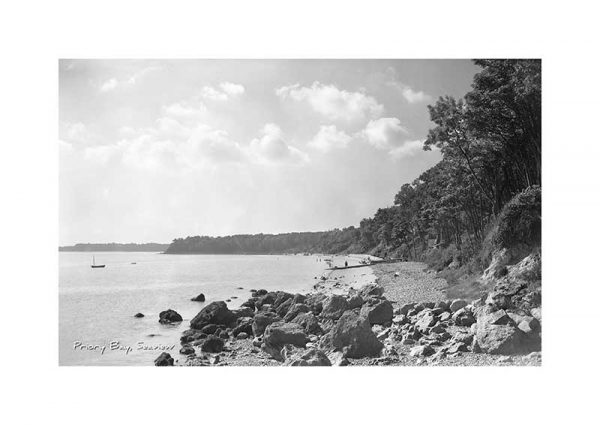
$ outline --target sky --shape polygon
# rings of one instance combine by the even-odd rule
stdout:
[[[439,152],[422,150],[423,142],[431,125],[427,108],[441,95],[464,96],[478,68],[467,60],[61,60],[59,66],[59,245],[90,242],[168,242],[179,237],[325,230],[359,225],[360,219],[372,216],[378,208],[389,206],[402,185],[410,182],[441,159]]]

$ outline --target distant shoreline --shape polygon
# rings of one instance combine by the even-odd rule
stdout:
[[[81,243],[70,246],[59,246],[59,252],[161,252],[161,253],[167,250],[170,244],[150,243],[137,244],[135,243]]]

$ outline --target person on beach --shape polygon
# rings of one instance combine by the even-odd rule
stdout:
[[[348,266],[348,262],[346,259],[345,264],[346,269]]]

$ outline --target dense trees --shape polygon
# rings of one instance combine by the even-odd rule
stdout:
[[[442,248],[451,246],[459,256],[470,257],[478,250],[485,236],[485,229],[511,198],[528,187],[541,184],[541,62],[537,60],[476,60],[483,70],[474,77],[473,88],[462,100],[443,96],[433,105],[429,106],[430,117],[435,126],[430,130],[423,149],[439,149],[443,156],[442,161],[425,172],[411,184],[404,185],[396,196],[393,207],[378,211],[374,218],[361,222],[360,230],[363,247],[384,254],[394,253],[411,258],[420,258],[427,248]]]
[[[471,91],[461,100],[447,96],[439,98],[435,104],[428,107],[433,126],[424,143],[424,150],[439,149],[443,158],[439,163],[424,172],[412,183],[403,185],[395,197],[393,206],[379,209],[372,218],[363,219],[358,228],[309,233],[294,233],[279,235],[241,235],[222,238],[195,237],[175,240],[167,252],[230,253],[315,252],[370,252],[376,255],[421,259],[428,253],[443,250],[451,253],[448,261],[469,259],[474,256],[480,249],[490,225],[512,198],[527,188],[541,185],[541,62],[537,60],[478,60],[474,62],[483,69],[474,77]],[[541,199],[529,196],[522,199],[535,199],[534,213],[541,208]]]

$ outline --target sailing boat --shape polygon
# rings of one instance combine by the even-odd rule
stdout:
[[[93,262],[91,266],[91,268],[104,268],[105,266],[104,264],[98,265],[96,265],[95,260],[95,256],[93,256]]]

